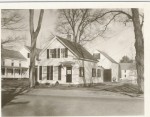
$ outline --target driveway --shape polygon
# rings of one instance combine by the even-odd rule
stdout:
[[[114,115],[112,116],[121,115],[143,115],[144,113],[144,100],[145,99],[141,98],[130,97],[122,95],[104,91],[105,92],[97,91],[91,91],[71,90],[51,89],[33,89],[27,93],[14,97],[16,98],[2,108],[2,115],[5,116],[95,116]]]

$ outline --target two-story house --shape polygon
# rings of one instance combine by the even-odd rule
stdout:
[[[1,48],[1,70],[2,78],[24,78],[28,77],[27,69],[28,70],[27,60],[20,52],[12,50],[8,50],[8,49]]]
[[[112,58],[107,54],[105,52],[98,50],[97,50],[93,52],[94,59],[95,57],[98,61],[97,66],[98,64],[98,66],[103,68],[103,82],[118,82],[119,76],[119,64]]]
[[[120,63],[121,80],[120,78],[120,80],[125,82],[136,83],[137,83],[137,75],[136,64],[134,63]]]
[[[77,43],[71,41],[67,39],[62,38],[57,36],[55,36],[43,49],[40,53],[39,55],[38,72],[37,77],[38,75],[38,81],[41,83],[54,83],[58,82],[61,84],[82,84],[84,78],[86,79],[86,83],[95,83],[102,82],[102,68],[97,66],[97,62],[98,62],[84,47]]]

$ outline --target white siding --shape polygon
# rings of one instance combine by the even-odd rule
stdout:
[[[39,62],[39,66],[54,66],[53,73],[53,80],[47,80],[46,76],[42,75],[43,79],[41,81],[39,80],[40,83],[45,83],[47,82],[52,83],[56,83],[57,81],[61,84],[83,84],[83,78],[81,77],[79,77],[79,67],[80,67],[84,66],[82,64],[82,60],[78,60],[75,56],[76,55],[72,54],[68,49],[68,57],[66,58],[61,58],[61,55],[60,58],[48,58],[47,60],[47,49],[64,48],[66,47],[60,43],[57,39],[53,39],[51,42],[51,43],[48,47],[43,50],[42,51],[39,57],[39,58],[41,61]],[[97,68],[97,64],[93,62],[85,61],[84,60],[85,74],[86,82],[89,83],[93,83],[91,82],[96,83],[104,81],[102,77],[98,78],[96,77],[92,78],[92,68]],[[72,83],[66,83],[66,67],[63,67],[61,70],[61,80],[58,80],[58,66],[62,63],[60,62],[64,62],[65,61],[71,61],[75,63],[72,66]]]

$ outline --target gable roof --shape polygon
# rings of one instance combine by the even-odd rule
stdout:
[[[20,52],[12,50],[8,50],[8,49],[1,48],[1,57],[4,58],[16,59],[21,60],[26,60],[26,59]]]
[[[75,54],[79,59],[90,60],[97,62],[97,61],[84,47],[77,43],[71,41],[67,39],[62,38],[58,36],[57,35],[57,40],[60,42],[69,49],[72,50],[70,51],[74,53],[72,54]]]
[[[120,69],[123,70],[136,70],[136,64],[134,63],[120,63]]]
[[[101,54],[102,54],[113,63],[116,63],[119,64],[107,54],[105,52],[98,50]]]
[[[43,49],[36,48],[36,55],[38,55],[42,50]],[[24,46],[30,51],[31,51],[31,47],[29,46]]]

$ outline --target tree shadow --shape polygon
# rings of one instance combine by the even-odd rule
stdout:
[[[19,95],[26,90],[30,89],[27,87],[23,87],[19,86],[14,89],[6,90],[1,92],[2,97],[1,100],[2,105],[1,106],[3,107],[8,103],[14,99],[14,97],[18,96]]]
[[[24,102],[11,102],[7,105],[11,105],[24,104],[28,104],[30,102],[28,101]]]

